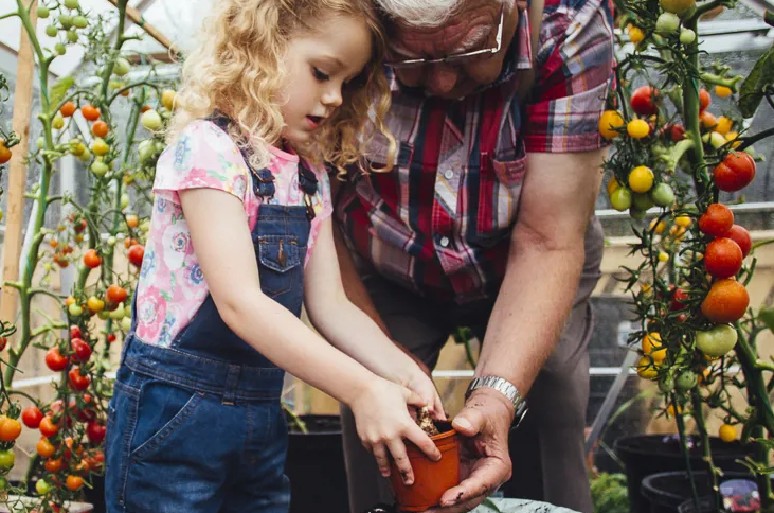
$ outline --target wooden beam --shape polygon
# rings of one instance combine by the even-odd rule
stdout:
[[[28,153],[32,109],[35,62],[32,45],[26,31],[22,28],[18,53],[12,124],[12,128],[20,138],[20,143],[13,148],[14,156],[10,162],[8,174],[6,213],[6,227],[3,243],[3,281],[17,281],[19,277],[19,265],[22,243],[22,229],[25,198],[26,166],[24,158]],[[16,318],[18,294],[15,288],[3,285],[0,300],[0,319],[13,322]],[[29,0],[31,26],[36,27],[36,8],[37,0]]]
[[[140,27],[149,35],[157,41],[172,54],[178,54],[178,51],[172,42],[159,30],[151,24],[145,21],[141,12],[134,7],[127,5],[126,10],[126,14],[127,18]],[[107,0],[112,4],[118,8],[118,0]]]

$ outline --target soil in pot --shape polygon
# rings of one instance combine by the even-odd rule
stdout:
[[[440,434],[431,437],[441,453],[441,459],[435,462],[426,457],[417,447],[410,442],[406,444],[408,456],[410,460],[414,474],[414,482],[411,486],[404,484],[397,469],[393,463],[390,480],[395,493],[398,510],[406,512],[421,512],[436,506],[444,492],[459,483],[459,438],[449,422],[436,420],[434,423]]]
[[[641,493],[643,478],[653,474],[672,471],[686,471],[685,462],[681,451],[679,439],[676,435],[642,435],[630,437],[620,438],[614,442],[615,453],[625,463],[628,492],[633,513],[650,513],[650,503]],[[714,437],[710,437],[710,447],[716,465],[725,471],[744,473],[746,469],[736,461],[753,454],[755,448],[751,445],[745,446],[738,442],[725,443]],[[702,460],[703,448],[697,438],[691,438],[691,446],[689,450],[691,471],[708,471],[706,463]],[[678,502],[674,507],[676,512]]]
[[[300,415],[307,428],[306,435],[291,421],[289,421],[290,434],[285,472],[290,481],[291,491],[291,500],[289,513],[343,513],[349,511],[346,475],[343,453],[340,416],[336,415],[310,415]]]

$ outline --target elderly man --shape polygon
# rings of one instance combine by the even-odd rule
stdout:
[[[597,279],[603,236],[592,214],[604,156],[596,125],[612,80],[612,8],[607,0],[546,0],[544,6],[525,8],[509,0],[376,0],[385,14],[390,58],[388,73],[394,92],[388,123],[400,146],[393,171],[360,176],[340,185],[336,199],[336,215],[352,259],[343,251],[341,266],[349,295],[404,347],[431,368],[451,331],[458,325],[470,326],[484,341],[464,408],[454,419],[454,427],[468,439],[469,454],[463,482],[443,495],[441,509],[449,512],[468,511],[501,486],[507,496],[538,498],[588,513],[592,510],[583,452],[583,434],[589,390],[587,344],[592,322],[588,299]],[[346,453],[352,513],[358,513],[381,501],[390,502],[389,488],[354,436],[354,425],[344,411]],[[385,161],[387,141],[374,139],[368,157],[377,167]],[[513,429],[522,416],[527,401],[530,408],[519,428]]]

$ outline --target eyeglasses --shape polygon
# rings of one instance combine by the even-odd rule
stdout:
[[[501,50],[504,18],[504,3],[502,3],[498,30],[496,40],[496,46],[492,48],[483,49],[461,53],[453,54],[438,58],[412,58],[394,61],[387,61],[386,64],[394,68],[408,68],[429,65],[444,63],[453,63],[471,57],[487,54],[496,54]]]

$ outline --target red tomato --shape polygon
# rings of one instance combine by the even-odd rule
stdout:
[[[52,347],[46,354],[45,360],[48,367],[53,371],[61,371],[67,368],[68,364],[68,358],[62,355],[57,347]]]
[[[127,290],[123,287],[116,284],[112,284],[108,286],[106,293],[106,299],[111,303],[117,304],[121,303],[125,301],[128,295]]]
[[[70,337],[71,339],[78,338],[82,338],[82,334],[81,330],[79,326],[75,324],[74,324],[70,326]],[[74,298],[73,301],[74,303]]]
[[[729,208],[721,204],[716,203],[708,206],[706,210],[700,217],[698,221],[699,230],[704,233],[715,237],[722,236],[731,229],[734,223],[734,214]]]
[[[47,438],[54,436],[59,431],[59,426],[55,423],[51,417],[44,417],[41,421],[39,425],[39,429],[42,435]]]
[[[127,252],[127,256],[130,263],[135,266],[140,267],[142,264],[144,253],[144,246],[139,244],[135,244],[130,247]]]
[[[686,305],[686,301],[690,298],[688,295],[682,288],[678,287],[673,289],[670,304],[670,310],[675,311],[683,309]]]
[[[679,142],[685,138],[685,129],[682,124],[678,123],[670,124],[664,127],[663,132],[672,142]]]
[[[752,247],[751,237],[749,231],[743,227],[735,224],[730,229],[724,236],[730,238],[739,245],[744,258],[748,255]]]
[[[0,337],[0,351],[3,351],[5,348],[7,344],[7,337],[3,337]]]
[[[90,249],[84,254],[83,261],[85,266],[91,268],[95,268],[102,264],[102,258],[95,249]]]
[[[711,101],[710,95],[706,89],[702,88],[699,92],[700,110],[701,111],[705,110],[709,105]]]
[[[71,347],[73,351],[72,358],[77,361],[84,362],[88,360],[92,354],[92,350],[89,344],[84,340],[80,338],[75,338],[71,340]]]
[[[741,249],[732,239],[725,237],[720,237],[707,244],[704,256],[704,262],[706,271],[716,278],[729,278],[735,276],[740,269],[742,264],[743,257]]]
[[[91,382],[91,377],[87,374],[81,374],[79,367],[75,367],[70,370],[68,374],[70,386],[74,389],[78,391],[82,391],[87,389]]]
[[[72,116],[76,109],[76,105],[72,102],[68,101],[61,106],[59,110],[62,117],[67,118]]]
[[[96,421],[92,421],[87,424],[86,432],[90,442],[95,445],[98,445],[104,440],[106,432],[106,427],[103,423]]]
[[[92,134],[96,137],[104,138],[108,135],[109,127],[105,121],[99,120],[94,123],[91,128]]]
[[[636,89],[632,94],[630,102],[633,110],[638,114],[645,116],[655,114],[658,109],[657,105],[658,97],[660,93],[659,90],[649,86],[643,86]]]
[[[754,160],[749,154],[742,152],[735,152],[727,155],[714,169],[714,175],[715,183],[719,190],[727,192],[733,192],[738,191],[747,186],[755,177],[756,166]]]
[[[43,417],[41,410],[36,406],[32,405],[27,407],[22,410],[21,414],[21,418],[24,425],[30,428],[38,428]]]

